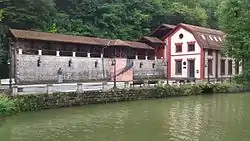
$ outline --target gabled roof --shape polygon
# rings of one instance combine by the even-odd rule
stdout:
[[[165,36],[173,29],[177,26],[174,25],[166,24],[161,24],[161,25],[157,27],[157,28],[153,30],[151,34],[148,36],[156,37],[160,39],[161,39]]]
[[[159,44],[163,44],[164,42],[158,38],[154,37],[143,36],[141,40],[144,40],[142,39],[149,41],[151,43]]]
[[[144,49],[148,49],[153,50],[153,48],[149,46],[144,43],[134,42],[130,41],[114,40],[99,38],[89,37],[81,36],[77,36],[61,34],[50,33],[44,32],[32,31],[24,30],[10,29],[11,34],[16,38],[19,39],[24,39],[35,40],[46,41],[59,42],[68,43],[87,44],[91,45],[108,46],[125,46],[133,48]]]
[[[198,43],[202,48],[213,49],[220,50],[221,47],[224,39],[225,34],[222,31],[213,29],[196,26],[182,23],[177,26],[169,33],[163,38],[165,38],[171,35],[176,31],[181,28],[182,28],[186,30],[193,34],[193,35]]]

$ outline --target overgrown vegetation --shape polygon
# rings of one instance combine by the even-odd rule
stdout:
[[[3,94],[0,94],[0,117],[4,116],[8,116],[16,113],[19,112],[18,107],[17,109],[16,101],[15,99],[11,99],[11,98]]]
[[[1,94],[0,97],[0,116],[6,116],[14,114],[19,112],[32,111],[38,111],[38,110],[54,108],[62,107],[79,106],[88,104],[107,103],[125,101],[138,100],[154,98],[164,98],[176,96],[186,96],[193,95],[210,94],[217,93],[240,92],[244,92],[244,86],[230,83],[214,84],[198,83],[193,85],[189,84],[179,86],[165,85],[158,85],[157,87],[148,89],[147,88],[137,89],[124,90],[112,91],[105,92],[93,91],[85,92],[80,94],[76,93],[59,93],[48,95],[49,94],[33,95],[26,95],[8,96]]]
[[[250,29],[250,25],[249,27],[250,21],[250,1],[248,0],[224,0],[221,4],[218,11],[219,18],[220,24],[221,29],[226,33],[226,40],[224,44],[224,49],[226,53],[230,56],[234,58],[237,58],[238,61],[241,61],[243,68],[243,72],[240,76],[236,77],[237,82],[240,83],[250,83]]]

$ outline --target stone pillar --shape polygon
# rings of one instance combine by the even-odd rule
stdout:
[[[72,55],[74,57],[76,57],[76,52],[73,52]]]
[[[149,86],[148,81],[149,80],[144,80],[144,87],[148,87]]]
[[[22,49],[18,49],[18,54],[21,55],[22,53]]]
[[[38,55],[42,56],[40,55],[42,55],[42,50],[38,50]]]
[[[145,60],[148,60],[148,56],[145,56]]]
[[[14,85],[12,87],[12,95],[17,95],[18,93],[18,86]]]
[[[137,56],[136,54],[135,59],[138,60],[138,55]]]
[[[87,54],[87,57],[91,58],[89,57],[91,57],[89,51]]]
[[[60,51],[56,51],[56,56],[60,56]]]
[[[52,84],[48,84],[47,87],[47,94],[53,94],[53,85]]]
[[[103,58],[103,54],[101,54],[101,58]]]
[[[103,82],[102,83],[102,90],[104,91],[108,90],[108,86],[106,81],[105,81]]]
[[[83,92],[83,88],[82,83],[77,83],[77,93],[82,93]]]
[[[129,82],[127,81],[125,82],[124,83],[125,88],[129,88]]]

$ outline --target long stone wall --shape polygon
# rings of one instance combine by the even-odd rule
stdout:
[[[108,77],[110,73],[109,71],[110,67],[110,63],[111,59],[107,58],[104,58],[104,61],[100,58],[82,57],[74,57],[58,56],[34,55],[16,54],[16,80],[18,84],[37,83],[54,83],[57,81],[58,77],[57,73],[60,67],[62,71],[64,82],[75,82],[82,81],[80,82],[89,81],[96,81],[104,79]],[[164,66],[160,60],[134,60],[134,64],[133,68],[134,74],[134,79],[149,78],[153,76],[158,77],[164,77]],[[104,69],[105,75],[103,78],[103,62],[104,62]],[[40,66],[38,66],[38,61],[40,57]],[[69,66],[69,61],[71,63]],[[153,68],[153,63],[155,64]]]

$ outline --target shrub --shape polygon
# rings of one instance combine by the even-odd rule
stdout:
[[[2,94],[0,94],[0,117],[2,116],[6,116],[11,115],[17,112],[19,112],[16,106],[16,100],[12,99],[6,95]]]

